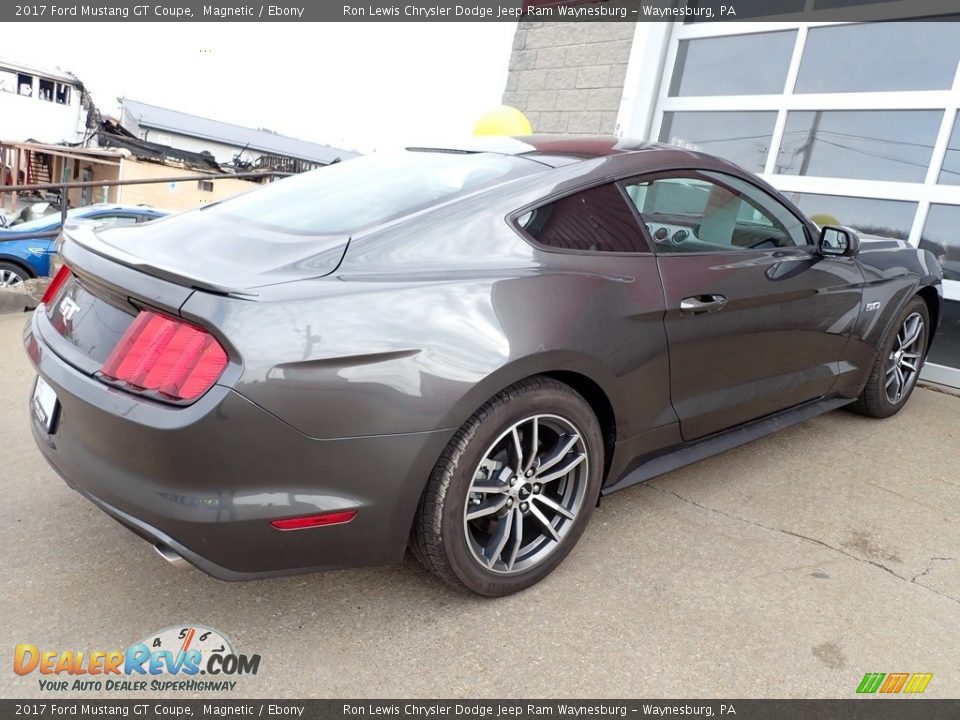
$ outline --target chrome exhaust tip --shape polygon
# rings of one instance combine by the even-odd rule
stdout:
[[[156,542],[153,546],[157,553],[170,564],[180,569],[184,569],[189,565],[188,561],[168,546],[162,543]]]

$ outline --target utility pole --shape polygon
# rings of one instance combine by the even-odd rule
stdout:
[[[823,112],[819,110],[816,111],[806,140],[802,146],[798,149],[797,154],[803,154],[799,171],[799,175],[806,175],[812,156],[813,146],[816,140],[816,136],[818,132]]]

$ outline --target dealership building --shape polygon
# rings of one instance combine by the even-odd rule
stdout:
[[[851,23],[847,22],[610,22],[604,23],[520,22],[515,35],[504,101],[526,113],[537,134],[607,134],[658,141],[720,155],[764,177],[816,220],[852,226],[865,233],[898,237],[930,250],[943,264],[945,307],[941,328],[923,376],[930,380],[960,388],[960,22]]]

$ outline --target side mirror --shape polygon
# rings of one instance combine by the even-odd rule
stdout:
[[[822,227],[818,245],[818,249],[821,255],[825,256],[848,257],[854,257],[858,254],[860,245],[860,238],[857,232],[851,228],[843,226],[831,226]]]

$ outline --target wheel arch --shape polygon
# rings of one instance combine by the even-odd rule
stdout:
[[[548,352],[525,357],[503,366],[486,376],[453,404],[440,427],[459,428],[488,400],[512,385],[535,376],[546,376],[565,384],[582,396],[591,408],[600,425],[604,443],[604,480],[610,468],[622,410],[616,404],[616,379],[612,372],[596,359],[574,352]]]
[[[600,425],[604,447],[604,466],[601,484],[605,483],[612,463],[617,434],[617,419],[613,406],[607,394],[599,384],[586,375],[576,371],[558,370],[545,372],[540,374],[554,379],[570,387],[583,397],[590,406]]]
[[[928,335],[927,342],[927,350],[929,351],[933,341],[936,330],[939,326],[941,310],[942,300],[941,296],[936,287],[931,285],[921,287],[917,290],[916,295],[923,299],[927,306],[929,314],[930,326],[931,329]]]
[[[39,277],[32,267],[21,258],[15,256],[7,255],[0,253],[0,262],[2,262],[14,265],[23,270],[26,274],[28,279],[31,279]]]

